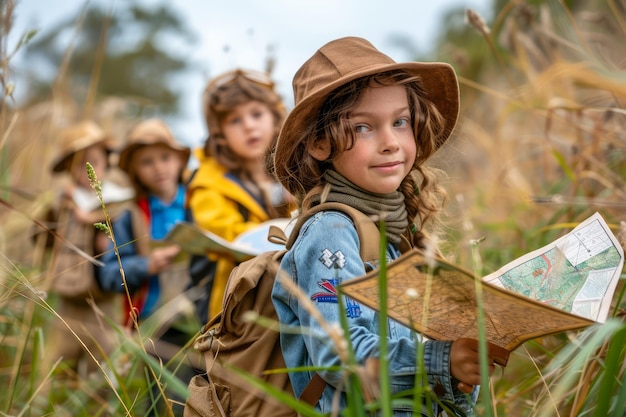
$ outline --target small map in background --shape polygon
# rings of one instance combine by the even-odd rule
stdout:
[[[232,257],[235,261],[240,262],[249,259],[266,251],[284,249],[284,245],[273,243],[268,240],[269,231],[272,226],[282,229],[287,234],[291,231],[290,219],[272,219],[257,225],[252,229],[241,234],[231,242],[213,233],[199,228],[196,224],[189,222],[177,222],[164,239],[164,242],[178,244],[184,252],[195,255],[218,254]]]

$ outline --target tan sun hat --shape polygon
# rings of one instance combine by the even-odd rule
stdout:
[[[137,123],[129,132],[127,136],[127,142],[124,148],[120,152],[118,165],[124,171],[130,174],[130,165],[133,152],[137,149],[142,146],[158,144],[163,144],[180,153],[183,159],[184,165],[186,165],[190,156],[190,149],[179,144],[166,124],[161,119],[153,118]]]
[[[345,37],[330,42],[318,49],[312,57],[304,63],[296,73],[293,80],[295,107],[287,116],[280,133],[274,155],[274,165],[278,178],[287,178],[290,172],[295,172],[302,156],[298,154],[298,142],[310,124],[316,122],[318,112],[329,94],[342,85],[361,77],[393,70],[402,70],[420,77],[429,98],[435,105],[445,120],[445,129],[437,145],[438,148],[448,139],[457,122],[459,110],[459,90],[458,81],[454,70],[448,63],[430,62],[417,62],[397,63],[377,49],[365,39],[354,37]]]
[[[52,163],[52,171],[56,173],[62,172],[68,169],[68,163],[70,159],[75,153],[86,149],[97,144],[104,144],[107,152],[111,152],[113,147],[111,142],[112,138],[105,133],[95,122],[89,121],[84,121],[61,130],[59,135],[58,152]]]

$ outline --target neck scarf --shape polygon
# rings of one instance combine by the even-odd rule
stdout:
[[[406,230],[408,226],[408,222],[406,208],[404,202],[404,196],[400,191],[384,194],[378,194],[369,192],[355,185],[340,174],[333,170],[328,170],[322,175],[331,189],[324,200],[330,202],[337,202],[349,205],[359,210],[365,214],[375,219],[376,226],[379,226],[380,222],[384,221],[387,240],[395,245],[399,245],[401,240],[401,236]],[[313,200],[317,203],[321,202],[321,195]]]

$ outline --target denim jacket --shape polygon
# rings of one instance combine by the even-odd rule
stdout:
[[[363,365],[368,358],[379,357],[379,344],[378,313],[349,299],[345,299],[346,311],[339,313],[336,291],[336,285],[342,281],[364,275],[366,271],[359,254],[359,240],[355,227],[347,215],[336,211],[322,211],[313,216],[304,224],[296,241],[281,261],[281,274],[287,274],[316,306],[327,323],[339,325],[341,313],[347,317],[351,342],[357,362]],[[453,404],[467,415],[471,415],[478,390],[468,397],[457,389],[457,382],[450,374],[450,341],[426,340],[410,329],[390,319],[387,323],[389,370],[392,394],[413,389],[416,372],[424,371],[427,375],[429,385],[441,400]],[[272,297],[280,324],[300,328],[302,332],[281,332],[281,345],[287,368],[308,367],[330,367],[340,365],[340,360],[332,343],[325,335],[320,325],[302,306],[297,297],[289,293],[277,280],[274,286]],[[319,371],[320,376],[327,382],[327,386],[316,408],[325,413],[330,413],[336,388],[342,386],[342,372]],[[313,371],[303,372],[291,372],[290,377],[295,395],[300,395],[313,375]],[[417,343],[424,343],[424,370],[418,369]],[[391,261],[401,255],[396,247],[390,244],[387,248],[387,260]],[[410,407],[394,409],[394,416],[415,416]],[[340,408],[346,407],[345,393],[341,394]],[[432,415],[438,415],[440,409],[435,403]]]

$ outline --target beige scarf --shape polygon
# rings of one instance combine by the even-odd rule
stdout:
[[[386,194],[378,194],[369,192],[355,185],[336,171],[329,169],[323,175],[325,180],[330,187],[330,190],[324,200],[326,202],[337,202],[349,205],[374,218],[377,226],[380,227],[380,222],[384,221],[387,240],[395,245],[399,245],[401,240],[401,235],[407,230],[408,222],[406,208],[404,202],[404,195],[399,191]],[[314,203],[319,203],[323,196],[314,197]]]

